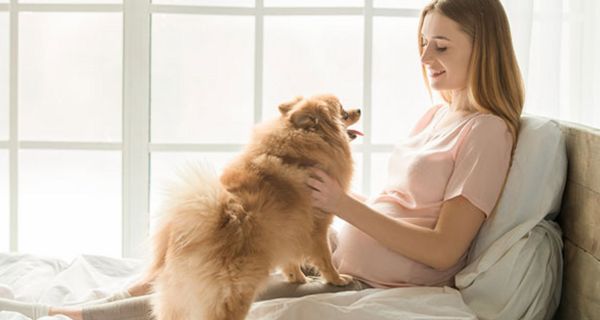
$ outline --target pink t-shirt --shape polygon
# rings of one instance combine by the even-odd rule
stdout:
[[[396,145],[389,160],[387,184],[381,193],[367,201],[370,206],[382,214],[420,226],[434,229],[443,202],[461,195],[481,210],[488,216],[494,208],[502,189],[509,168],[512,146],[512,137],[504,120],[492,114],[474,113],[467,115],[446,127],[436,128],[437,123],[450,108],[446,105],[437,105],[428,110],[406,138]],[[407,258],[387,248],[380,243],[348,223],[344,223],[340,231],[338,247],[333,255],[334,263],[341,273],[349,274],[375,287],[426,286],[453,285],[454,275],[465,266],[466,252],[456,265],[444,271],[438,271],[428,266]]]

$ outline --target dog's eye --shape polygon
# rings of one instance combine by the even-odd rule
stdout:
[[[342,113],[342,118],[343,120],[347,120],[349,117],[349,116],[348,112],[344,111]]]

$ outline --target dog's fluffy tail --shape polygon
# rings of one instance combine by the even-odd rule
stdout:
[[[223,219],[221,212],[223,208],[223,203],[227,203],[230,195],[221,185],[215,170],[207,163],[189,163],[178,169],[176,179],[168,183],[165,189],[165,200],[161,210],[161,214],[152,240],[153,250],[153,258],[148,273],[150,278],[155,278],[164,267],[165,259],[168,254],[176,255],[180,251],[208,236],[207,230],[213,230]]]
[[[247,258],[240,259],[248,246],[247,233],[252,232],[253,224],[248,221],[251,216],[237,198],[222,186],[214,170],[205,165],[186,166],[179,174],[179,181],[169,188],[164,210],[154,238],[154,261],[150,269],[155,275],[154,288],[157,294],[153,300],[153,313],[158,320],[185,319],[243,319],[253,299],[256,289],[268,274],[268,268],[254,268]]]

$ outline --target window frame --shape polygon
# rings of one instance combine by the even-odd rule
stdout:
[[[369,132],[372,126],[371,121],[373,23],[374,17],[380,16],[413,18],[418,16],[420,11],[416,9],[373,8],[373,0],[364,0],[364,7],[265,7],[262,0],[255,0],[255,7],[224,7],[152,4],[150,0],[126,0],[121,4],[20,4],[15,0],[10,0],[9,4],[0,4],[0,12],[9,12],[9,141],[0,141],[0,149],[7,149],[9,154],[9,224],[9,249],[14,252],[18,251],[18,188],[19,150],[28,149],[69,150],[121,150],[123,171],[122,182],[122,257],[139,258],[144,256],[146,242],[149,235],[150,215],[150,161],[152,152],[239,152],[244,146],[240,144],[197,144],[151,143],[150,138],[151,19],[154,13],[209,15],[249,15],[254,17],[255,50],[254,55],[254,123],[262,122],[263,78],[263,50],[264,16],[300,15],[309,16],[360,16],[364,18],[363,87],[362,103],[363,115],[363,131]],[[20,141],[18,134],[18,24],[19,12],[123,12],[122,142],[118,143]],[[362,167],[356,169],[363,172],[361,190],[366,194],[370,193],[372,157],[374,153],[390,152],[393,146],[388,144],[374,144],[367,134],[360,142],[353,144],[353,152],[362,158]]]

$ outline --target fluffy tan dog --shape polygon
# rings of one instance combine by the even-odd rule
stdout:
[[[272,121],[260,124],[256,127],[250,144],[224,171],[219,181],[213,171],[200,167],[188,170],[179,185],[173,189],[166,202],[167,206],[154,239],[154,259],[148,273],[155,276],[154,289],[157,294],[153,304],[154,314],[158,320],[226,320],[244,319],[256,295],[263,286],[272,270],[280,267],[290,282],[302,283],[307,281],[299,266],[307,261],[319,269],[323,278],[329,283],[340,286],[347,285],[352,278],[338,273],[332,264],[327,234],[334,215],[316,209],[311,206],[309,187],[305,184],[312,166],[319,167],[337,179],[344,189],[349,189],[353,168],[349,143],[359,132],[347,128],[360,118],[360,110],[345,111],[336,97],[327,94],[306,99],[299,98],[279,106],[281,115]]]

